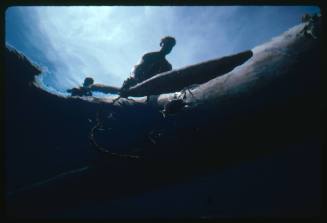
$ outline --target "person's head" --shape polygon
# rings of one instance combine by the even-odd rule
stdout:
[[[84,80],[83,87],[88,87],[94,83],[94,82],[93,78],[89,77],[86,77]]]
[[[165,36],[167,37],[163,37],[160,42],[161,49],[160,51],[167,55],[168,54],[169,54],[174,46],[175,46],[176,42],[175,38],[170,36]]]

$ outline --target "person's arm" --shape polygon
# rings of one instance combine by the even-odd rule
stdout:
[[[137,65],[135,65],[131,73],[132,74],[131,76],[138,82],[140,82],[144,80],[144,75],[146,71],[145,71],[147,66],[152,62],[154,55],[153,51],[152,53],[147,53],[143,55],[140,61]]]
[[[164,72],[168,71],[171,71],[172,70],[172,66],[168,61],[167,66],[167,70]]]
[[[81,92],[80,88],[71,88],[73,89],[68,89],[67,92],[72,94],[70,95],[72,96],[78,96],[82,93]]]
[[[168,61],[164,60],[161,64],[161,66],[159,68],[157,73],[161,73],[165,72],[170,71],[172,70],[172,66]]]

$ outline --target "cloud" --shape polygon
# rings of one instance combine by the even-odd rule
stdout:
[[[167,56],[174,69],[209,59],[234,53],[251,48],[279,34],[299,22],[299,15],[309,8],[301,7],[252,7],[232,6],[216,7],[210,6],[176,7],[170,6],[164,7],[142,6],[113,6],[87,7],[83,6],[73,7],[66,6],[56,7],[52,6],[46,7],[38,6],[36,7],[14,7],[23,17],[24,28],[23,32],[29,54],[38,62],[48,67],[49,71],[43,78],[44,83],[56,89],[62,91],[80,84],[86,76],[93,76],[96,82],[111,85],[120,86],[124,79],[129,76],[131,68],[138,62],[142,54],[159,49],[159,42],[162,37],[168,35],[174,36],[177,40],[177,44],[171,54]],[[8,36],[8,41],[14,37]]]

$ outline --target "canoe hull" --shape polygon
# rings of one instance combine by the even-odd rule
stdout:
[[[162,73],[155,76],[130,88],[131,89],[127,92],[128,96],[140,96],[157,95],[161,94],[166,93],[176,92],[181,90],[188,86],[195,84],[201,84],[206,82],[217,77],[227,73],[232,70],[236,67],[242,64],[253,56],[252,50],[248,50],[237,54],[220,58],[207,61],[189,66],[183,68]]]

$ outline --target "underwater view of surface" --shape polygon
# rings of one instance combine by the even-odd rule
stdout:
[[[319,33],[316,29],[318,16],[307,21],[303,19],[305,14],[320,14],[319,6],[11,6],[5,12],[5,39],[6,43],[5,66],[5,129],[6,211],[9,217],[36,218],[118,219],[153,218],[194,218],[199,219],[261,217],[318,217],[321,213],[321,165],[318,96],[319,56]],[[81,87],[86,77],[92,77],[95,83],[120,88],[136,64],[142,64],[142,55],[165,48],[160,40],[166,36],[175,37],[176,43],[166,57],[173,69],[164,76],[139,86],[140,92],[150,92],[138,97],[111,102],[118,95],[93,92],[87,96],[70,96],[69,89]],[[167,85],[176,86],[185,79],[174,79],[173,72],[203,77],[213,71],[222,73],[211,78],[185,91],[181,89],[152,94],[157,89],[165,89],[164,84],[150,86],[156,81],[169,80]],[[245,54],[249,56],[240,62],[235,60]],[[209,69],[209,64],[219,64]]]
[[[171,53],[166,57],[175,69],[211,59],[236,53],[253,48],[284,32],[301,21],[301,17],[306,13],[319,13],[319,7],[315,6],[176,6],[98,6],[91,7],[79,6],[71,7],[67,6],[15,6],[7,8],[5,16],[5,42],[25,54],[28,58],[41,67],[44,74],[38,78],[46,90],[65,95],[67,89],[81,85],[85,77],[90,76],[98,83],[119,87],[129,75],[134,65],[138,63],[144,53],[158,50],[160,39],[165,36],[173,36],[176,40],[176,45]],[[104,96],[100,92],[98,96]]]

